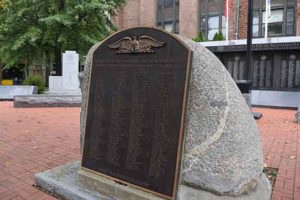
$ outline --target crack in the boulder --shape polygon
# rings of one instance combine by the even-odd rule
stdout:
[[[210,145],[214,143],[221,138],[221,137],[224,132],[225,127],[226,129],[226,123],[229,111],[229,107],[230,103],[229,101],[228,84],[226,76],[226,72],[224,69],[226,68],[223,68],[224,73],[225,85],[225,93],[227,105],[225,108],[223,115],[223,117],[221,117],[220,123],[219,123],[217,131],[214,133],[208,138],[205,141],[198,145],[193,148],[190,153],[185,156],[193,158],[188,168],[183,170],[183,174],[184,173],[191,170],[193,166],[199,159],[200,154],[206,151]]]

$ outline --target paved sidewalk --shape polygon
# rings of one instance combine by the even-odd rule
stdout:
[[[26,108],[22,109],[18,108],[15,109],[12,102],[0,102],[0,200],[9,200],[7,199],[19,200],[23,199],[30,200],[49,200],[54,198],[32,187],[33,182],[33,174],[76,160],[80,159],[79,138],[79,116],[80,108],[40,108],[30,109]]]
[[[80,108],[22,108],[13,109],[13,102],[0,102],[0,200],[7,200],[11,199],[18,200],[53,200],[56,199],[32,187],[33,182],[33,174],[76,160],[80,159],[79,138],[79,116]],[[261,131],[262,141],[264,148],[265,163],[271,167],[279,168],[279,172],[275,187],[273,194],[272,200],[284,200],[291,199],[300,200],[300,127],[295,122],[294,115],[295,111],[291,110],[268,109],[256,108],[253,110],[263,112],[263,117],[258,123]]]
[[[278,174],[276,180],[272,198],[272,200],[300,200],[300,125],[297,124],[295,120],[295,110],[272,109],[262,108],[255,108],[254,111],[261,112],[263,113],[263,117],[258,121],[258,125],[260,130],[264,152],[265,164],[269,167],[279,168]]]

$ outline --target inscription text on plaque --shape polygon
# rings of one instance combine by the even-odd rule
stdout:
[[[82,168],[110,177],[114,180],[140,188],[170,199],[174,199],[178,179],[177,175],[180,167],[180,157],[182,146],[185,110],[189,78],[191,51],[177,39],[169,34],[157,29],[147,28],[134,28],[117,33],[103,42],[94,53],[90,79],[86,128],[83,153]]]

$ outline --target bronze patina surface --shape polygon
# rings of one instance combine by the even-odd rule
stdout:
[[[173,36],[160,30],[151,28],[132,28],[115,34],[103,42],[94,53],[91,72],[88,102],[87,122],[83,152],[82,169],[86,169],[113,179],[122,183],[131,185],[154,193],[173,200],[176,192],[183,136],[185,110],[190,70],[190,64],[191,52],[186,46]]]

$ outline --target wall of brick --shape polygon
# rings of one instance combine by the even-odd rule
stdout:
[[[238,30],[237,18],[236,16],[238,12],[236,11],[238,11],[237,4],[238,6],[237,1],[239,0],[232,0],[231,3],[232,4],[228,7],[230,7],[229,20],[229,40],[237,39],[236,38],[236,33],[238,32],[237,28]]]
[[[248,15],[247,17],[248,13],[248,1],[246,0],[240,0],[240,6],[239,23],[239,35],[238,39],[246,39],[247,37],[247,23]]]
[[[127,2],[125,6],[120,10],[114,18],[114,22],[118,29],[126,29],[132,27],[139,26],[140,24],[140,0],[127,0]]]
[[[140,26],[154,27],[156,24],[156,0],[127,0],[127,2],[125,6],[119,10],[113,18],[113,23],[117,26],[119,30],[125,29],[133,27]]]
[[[140,0],[140,24],[138,25],[142,26],[153,27],[156,25],[156,13],[157,1],[155,0]]]
[[[300,36],[300,0],[297,0],[297,5],[296,20],[296,25],[297,23],[296,28],[296,35],[299,36]]]
[[[137,26],[147,26],[152,27],[156,26],[156,0],[127,0],[127,4],[118,13],[114,18],[114,22],[119,29],[124,29]],[[199,28],[199,0],[180,0],[179,21],[179,34],[185,37],[192,38],[196,36],[198,32]],[[247,20],[248,4],[248,0],[231,0],[231,14],[229,20],[229,40],[238,39],[247,39]],[[300,36],[300,0],[296,0],[297,1],[296,22],[296,35]],[[240,6],[238,8],[238,1],[240,2]]]
[[[198,0],[180,0],[179,17],[179,34],[185,37],[192,38],[196,37],[197,34],[199,29],[199,21],[198,8],[199,10]]]

